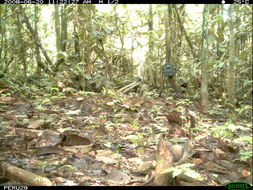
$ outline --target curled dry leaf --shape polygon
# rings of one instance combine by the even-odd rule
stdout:
[[[202,163],[204,161],[200,158],[196,158],[192,160],[195,165],[198,165]]]
[[[92,144],[88,145],[84,145],[70,146],[62,146],[61,149],[63,149],[63,150],[75,153],[80,153],[78,154],[90,152],[92,149]]]
[[[251,174],[251,172],[246,169],[243,169],[241,172],[242,176],[245,177],[249,177]]]
[[[67,180],[61,177],[55,177],[54,180],[56,183],[62,183],[67,181]]]
[[[113,170],[104,178],[107,180],[121,184],[125,184],[130,181],[131,177],[121,171],[117,170]]]
[[[151,161],[147,161],[149,162],[145,162],[139,166],[138,171],[138,173],[143,174],[147,174],[152,170],[154,166],[153,167],[153,162]]]
[[[36,121],[32,121],[28,127],[28,128],[37,129],[35,128],[40,128],[41,127],[43,123],[42,120],[34,120]]]
[[[60,144],[62,146],[68,146],[83,145],[87,145],[91,144],[91,142],[88,138],[79,136],[80,135],[72,134],[70,135],[64,135],[62,136],[62,140]]]

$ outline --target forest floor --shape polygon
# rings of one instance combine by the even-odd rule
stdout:
[[[56,185],[60,186],[77,185],[93,186],[116,185],[126,185],[131,186],[144,185],[151,177],[154,172],[157,147],[158,142],[163,138],[167,138],[172,143],[179,143],[186,140],[193,141],[190,158],[185,161],[181,167],[174,168],[173,173],[176,179],[181,173],[190,177],[184,181],[179,179],[177,185],[209,185],[214,186],[225,185],[232,182],[241,182],[252,183],[252,157],[243,161],[241,151],[248,152],[252,145],[247,142],[247,137],[252,135],[252,124],[250,119],[244,119],[233,122],[229,122],[224,113],[226,109],[218,106],[208,114],[201,114],[197,101],[191,101],[185,97],[177,98],[172,96],[152,98],[138,95],[106,95],[99,93],[88,93],[84,95],[72,95],[61,97],[52,97],[33,100],[28,100],[17,97],[0,97],[0,162],[0,168],[5,174],[1,173],[0,184],[5,185]],[[36,174],[45,180],[40,183],[29,181],[28,175]],[[11,170],[22,171],[20,175],[11,173]]]

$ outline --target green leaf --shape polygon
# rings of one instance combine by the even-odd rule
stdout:
[[[216,39],[214,34],[209,34],[208,37],[208,44],[210,45],[214,43],[215,39]]]
[[[134,120],[133,122],[133,126],[137,127],[139,125],[138,121]]]
[[[174,170],[174,167],[170,167],[172,168],[168,168],[163,171],[162,174],[167,173],[168,173]]]
[[[130,135],[126,137],[127,140],[133,143],[140,144],[142,142],[143,138],[143,136],[141,135]]]
[[[96,88],[99,88],[101,86],[102,82],[102,78],[100,78],[96,80]]]
[[[244,151],[242,150],[239,152],[240,158],[241,161],[245,161],[250,158],[252,158],[252,151]]]
[[[183,170],[179,168],[174,168],[173,173],[173,177],[175,177],[179,175],[183,172]]]
[[[69,55],[67,53],[63,52],[59,52],[58,56],[60,56],[57,58],[63,59],[61,58],[65,58]]]
[[[89,80],[92,79],[92,78],[90,74],[85,74],[83,75],[85,79]]]
[[[173,142],[177,142],[178,144],[178,142],[182,143],[186,142],[186,139],[182,138],[172,138],[168,141]]]

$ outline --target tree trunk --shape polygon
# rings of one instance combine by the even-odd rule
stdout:
[[[152,56],[153,48],[153,17],[152,4],[149,4],[149,18],[148,22],[149,30],[149,56],[153,57]]]
[[[229,5],[228,11],[229,19],[230,17],[229,24],[229,30],[230,34],[229,39],[229,60],[228,77],[228,95],[229,103],[233,105],[234,105],[235,101],[234,90],[235,92],[235,73],[234,69],[235,59],[235,40],[234,36],[233,19],[233,5]]]
[[[207,73],[208,67],[207,69],[208,63],[208,31],[209,13],[209,5],[204,5],[203,16],[202,35],[202,43],[201,68],[201,101],[202,111],[206,113],[207,112],[209,107],[208,92],[208,71]]]
[[[56,37],[57,41],[56,42],[58,54],[57,63],[56,63],[54,71],[57,72],[59,68],[59,66],[65,62],[65,58],[61,55],[60,57],[58,53],[62,53],[66,52],[67,42],[67,6],[69,5],[65,4],[61,8],[61,24],[60,22],[59,13],[59,9],[58,5],[55,5],[55,23]]]
[[[60,26],[60,22],[59,9],[59,5],[57,4],[54,5],[55,13],[54,11],[55,23],[55,29],[56,39],[56,43],[57,57],[59,56],[58,54],[60,53],[61,49],[61,39]],[[57,59],[58,61],[58,58]]]
[[[221,44],[224,40],[224,24],[223,19],[222,21],[217,23],[218,27],[217,32],[218,37],[217,38],[217,58],[219,61],[222,55],[222,52],[220,50],[220,42]],[[218,9],[218,15],[223,18],[223,5],[217,5]]]
[[[165,41],[166,45],[165,43],[166,47],[165,45],[166,49],[166,61],[167,63],[171,61],[171,45],[170,41],[169,28],[169,19],[171,19],[171,8],[169,4],[168,6],[168,10],[169,11],[165,12],[165,19],[164,17],[165,21]]]
[[[81,60],[80,51],[80,47],[78,35],[76,27],[76,23],[74,23],[74,45],[75,53],[75,57],[77,61],[78,64]]]
[[[2,60],[2,55],[4,44],[4,39],[5,35],[3,23],[2,18],[3,17],[2,14],[4,12],[3,10],[3,6],[0,6],[0,31],[1,35],[0,48],[0,60],[1,64],[3,61]],[[4,68],[3,64],[0,65],[0,72],[3,72]]]
[[[34,41],[39,47],[41,50],[47,61],[50,65],[54,65],[53,64],[46,51],[43,47],[38,36],[32,27],[28,18],[26,14],[24,9],[23,9],[22,5],[19,5],[20,9],[22,12],[24,18],[24,22],[26,25],[28,29],[33,37]],[[42,66],[43,64],[43,69],[47,72],[51,74],[52,72],[49,67],[45,63],[41,62]]]
[[[175,60],[176,63],[179,63],[181,53],[182,49],[181,47],[182,45],[182,33],[181,28],[178,22],[175,23],[176,27],[177,35],[176,45]],[[185,4],[181,5],[180,9],[177,10],[180,10],[181,14],[181,18],[183,18],[185,14],[185,5],[183,5]],[[176,19],[177,15],[174,11],[174,15]],[[190,76],[189,74],[188,76]]]
[[[26,57],[25,59],[26,52],[24,48],[25,46],[22,33],[22,24],[20,20],[20,12],[17,12],[16,17],[17,15],[16,24],[17,22],[17,26],[18,38],[17,36],[19,43],[19,52],[20,62],[22,66],[23,64],[23,72],[24,76],[27,76],[27,70]]]
[[[61,44],[62,42],[61,46],[61,50],[62,52],[66,52],[67,42],[68,38],[67,40],[67,28],[68,20],[68,16],[67,12],[68,14],[67,8],[68,4],[64,4],[64,7],[62,7],[61,14]],[[64,60],[63,61],[64,63]]]
[[[178,21],[183,33],[184,33],[185,36],[191,51],[194,58],[197,58],[195,53],[194,50],[193,45],[190,39],[190,38],[187,33],[185,29],[181,20],[181,18],[178,12],[176,5],[173,5],[174,8],[177,16]]]
[[[166,11],[165,14],[165,32],[166,54],[166,63],[172,63],[176,65],[177,64],[173,62],[172,49],[172,41],[173,35],[172,35],[174,32],[172,28],[171,28],[173,23],[172,22],[173,18],[172,17],[172,10],[171,5],[168,5],[167,13]],[[176,91],[178,88],[177,82],[176,80],[176,76],[171,76],[173,77],[166,77],[168,82],[169,82],[170,86]]]
[[[37,65],[36,71],[37,75],[41,75],[41,69],[40,64],[42,61],[41,62],[40,50],[38,45],[36,42],[35,46],[35,50]],[[35,32],[38,37],[38,24],[37,24],[39,20],[38,11],[39,13],[38,6],[39,5],[35,5],[34,7],[35,19]]]
[[[61,46],[62,48],[61,43],[62,45],[61,40],[62,42],[61,35],[61,31],[60,27],[61,23],[60,22],[59,5],[57,4],[54,5],[55,13],[54,11],[55,15],[54,14],[55,18],[55,27],[56,43],[57,57],[56,66],[55,64],[55,69],[54,69],[56,73],[58,70],[58,68],[62,61],[61,56]]]

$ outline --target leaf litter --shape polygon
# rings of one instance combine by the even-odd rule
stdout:
[[[52,99],[45,104],[38,104],[38,101],[28,101],[6,98],[1,100],[5,105],[1,111],[0,143],[2,160],[25,170],[32,171],[39,175],[46,176],[56,185],[141,185],[149,179],[155,167],[155,155],[158,142],[164,136],[175,141],[184,138],[194,139],[195,143],[191,163],[195,164],[194,169],[200,173],[204,179],[200,184],[205,185],[221,185],[237,179],[248,182],[252,176],[248,166],[252,167],[252,159],[247,162],[238,161],[238,146],[233,146],[225,140],[213,138],[209,132],[212,125],[220,125],[219,121],[208,118],[200,123],[200,118],[204,118],[203,114],[197,111],[197,105],[178,104],[176,100],[168,101],[164,98],[150,98],[138,96],[92,94],[92,95],[71,96]],[[199,185],[199,182],[187,180],[180,183],[182,185]],[[243,126],[239,125],[235,131],[236,135],[245,134]]]

